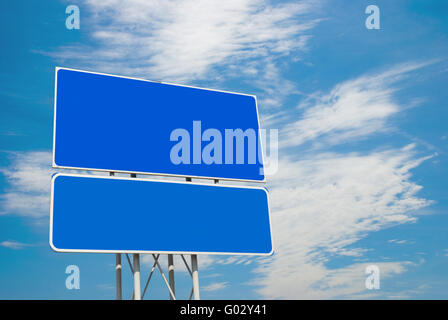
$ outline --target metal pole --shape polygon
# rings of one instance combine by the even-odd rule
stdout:
[[[168,254],[168,269],[169,281],[169,285],[174,295],[175,295],[175,288],[174,269],[174,261],[173,256],[172,254]],[[173,297],[170,293],[170,300],[173,300]]]
[[[160,265],[156,259],[154,253],[153,255],[154,259],[161,275],[170,293],[173,300],[176,300],[174,293],[172,291],[167,279],[166,278],[162,269]]]
[[[200,300],[199,283],[198,268],[198,264],[197,255],[191,255],[192,275],[193,289],[194,295],[194,300]],[[192,178],[188,177],[186,179],[187,182],[192,182]],[[216,181],[215,179],[215,183],[217,183]]]
[[[194,300],[200,300],[199,283],[198,268],[198,264],[197,255],[191,255],[192,274],[193,286],[194,296]]]
[[[122,271],[121,254],[116,254],[116,265],[115,269],[116,273],[116,300],[122,300]],[[114,176],[114,172],[110,172],[110,176]]]
[[[122,274],[121,270],[122,270],[121,258],[121,254],[116,254],[116,296],[116,300],[122,300]]]
[[[144,298],[146,291],[153,274],[155,270],[156,264],[157,266],[158,259],[160,255],[159,253],[157,256],[153,256],[154,258],[154,263],[152,267],[151,271],[149,275],[142,294],[142,299]]]
[[[134,300],[141,300],[141,292],[140,273],[140,255],[138,254],[133,254],[133,263],[134,275],[133,273],[134,279]]]
[[[133,254],[133,267],[134,287],[134,300],[141,300],[141,291],[140,270],[140,255],[138,254]],[[131,178],[136,178],[136,174],[130,174]]]

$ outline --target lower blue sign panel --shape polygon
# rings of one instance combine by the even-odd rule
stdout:
[[[125,178],[55,174],[52,180],[51,212],[50,223],[50,245],[57,252],[95,252],[184,253],[270,255],[273,251],[267,191],[263,188],[197,184],[186,182],[170,182]]]

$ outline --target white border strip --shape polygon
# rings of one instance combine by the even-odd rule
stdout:
[[[51,185],[50,214],[50,221],[49,244],[52,249],[57,252],[91,253],[131,253],[154,254],[202,254],[225,255],[237,255],[260,256],[271,256],[274,252],[274,245],[272,229],[270,208],[268,191],[264,187],[246,186],[237,186],[213,184],[205,184],[190,182],[182,182],[166,181],[146,179],[122,177],[108,176],[83,175],[79,174],[62,174],[58,173],[52,176]],[[223,188],[257,189],[262,190],[266,193],[267,198],[268,212],[269,227],[271,242],[271,251],[268,253],[252,253],[230,252],[206,252],[184,251],[149,251],[105,250],[77,249],[64,249],[56,248],[53,243],[53,214],[54,192],[54,185],[55,181],[58,176],[70,176],[75,177],[101,179],[124,180],[162,183],[181,184],[204,186]]]
[[[107,172],[111,172],[135,174],[178,177],[189,177],[197,179],[207,179],[248,182],[261,183],[266,183],[265,166],[263,154],[263,149],[261,135],[261,126],[258,108],[257,96],[253,95],[220,90],[204,88],[185,85],[174,84],[165,82],[148,80],[137,78],[109,74],[82,70],[62,67],[55,67],[54,107],[53,138],[53,146],[52,167],[62,169],[74,169]],[[240,95],[249,96],[254,98],[255,102],[258,124],[258,138],[262,160],[263,176],[263,180],[238,179],[234,178],[214,177],[187,175],[176,174],[158,173],[149,172],[129,171],[110,169],[105,169],[76,167],[60,166],[56,164],[55,159],[56,133],[56,121],[57,99],[57,76],[59,70],[66,70],[101,75],[134,80],[155,83],[197,89],[218,92]],[[257,153],[257,159],[258,157],[258,151]]]

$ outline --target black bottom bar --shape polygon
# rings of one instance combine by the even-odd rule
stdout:
[[[418,310],[429,314],[436,314],[437,309],[445,309],[448,305],[447,301],[373,301],[320,301],[316,300],[310,301],[286,300],[228,300],[176,301],[54,301],[47,300],[41,301],[11,301],[0,301],[0,307],[4,312],[9,308],[15,312],[21,312],[25,310],[31,310],[35,314],[40,311],[44,314],[53,314],[61,318],[68,314],[72,317],[78,315],[84,317],[88,315],[90,319],[93,314],[104,315],[109,312],[115,315],[123,310],[128,316],[137,312],[149,319],[270,319],[311,319],[324,317],[329,312],[332,318],[337,315],[344,316],[354,315],[358,320],[368,316],[396,316],[401,319],[407,312],[415,314]]]

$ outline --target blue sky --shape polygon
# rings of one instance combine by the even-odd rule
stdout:
[[[313,298],[333,299],[370,298],[446,299],[448,257],[447,130],[448,30],[448,4],[442,1],[324,1],[269,1],[265,0],[221,1],[109,1],[90,0],[86,1],[1,1],[0,29],[2,43],[0,69],[0,299],[114,299],[114,256],[109,254],[66,254],[52,252],[48,244],[49,191],[51,168],[54,68],[60,66],[254,94],[258,96],[263,128],[279,129],[279,171],[268,178],[276,253],[271,258],[200,256],[201,297],[210,299]],[[376,264],[381,270],[381,289],[368,291],[364,286],[366,265]],[[72,264],[78,265],[81,272],[81,290],[65,289],[65,267]],[[67,30],[65,9],[70,3],[80,7],[81,25],[80,30]],[[380,30],[367,30],[365,9],[370,3],[380,7]],[[189,279],[179,262],[176,283],[180,299],[189,295]],[[169,296],[160,276],[155,275],[148,298],[164,299]],[[132,288],[129,269],[125,267],[125,297],[130,296]],[[143,279],[152,265],[151,257],[143,257]]]

